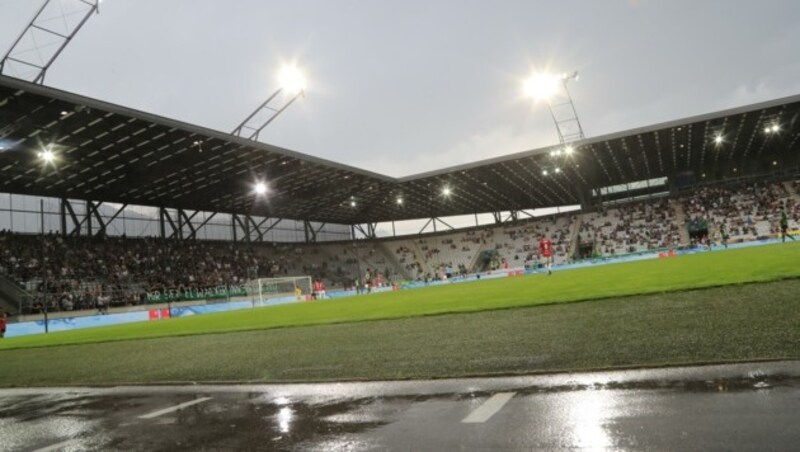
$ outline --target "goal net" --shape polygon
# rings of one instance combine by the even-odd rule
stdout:
[[[307,276],[300,276],[298,277],[266,278],[260,278],[249,283],[250,287],[248,292],[254,296],[254,301],[263,302],[273,299],[282,298],[295,298],[299,295],[301,300],[305,299],[312,291],[312,284],[311,277]],[[299,287],[300,292],[296,291]]]

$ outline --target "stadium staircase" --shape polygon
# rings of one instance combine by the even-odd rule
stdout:
[[[482,243],[473,257],[470,264],[466,268],[469,273],[475,273],[484,270],[480,258],[486,250],[495,250],[495,244],[493,240],[487,240],[485,244]]]
[[[792,183],[793,182],[783,182],[783,184],[787,191],[790,195],[795,201],[800,202],[800,195],[795,189]]]
[[[397,258],[391,251],[388,247],[390,242],[376,242],[375,251],[380,253],[386,260],[388,268],[389,267],[394,271],[392,272],[399,273],[405,280],[411,279],[411,275],[404,265],[401,265]]]
[[[578,213],[575,217],[575,221],[571,233],[571,237],[569,243],[569,248],[567,252],[568,259],[573,258],[577,255],[580,243],[578,243],[580,234],[580,230],[583,222],[583,213]]]
[[[690,239],[688,230],[686,226],[686,215],[680,200],[673,199],[669,201],[669,202],[675,214],[675,221],[678,226],[678,230],[680,234],[680,243],[686,244],[690,243]]]
[[[13,281],[4,275],[0,274],[0,310],[10,313],[15,313],[19,311],[23,303],[23,301],[31,299],[31,295]]]

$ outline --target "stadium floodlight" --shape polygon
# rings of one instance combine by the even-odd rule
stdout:
[[[350,202],[350,206],[352,207],[356,207],[357,204],[355,200],[351,200]]]
[[[542,100],[546,102],[557,130],[560,145],[559,150],[551,151],[550,156],[570,155],[575,149],[566,149],[571,143],[585,138],[568,86],[570,81],[577,81],[579,78],[577,70],[570,73],[553,74],[537,73],[528,78],[523,85],[524,94],[535,101]]]
[[[561,172],[560,168],[558,167],[557,166],[554,170],[554,172],[558,174],[559,173]]]
[[[780,129],[780,128],[778,124],[774,124],[771,128],[771,130],[773,133],[777,133]]]
[[[450,196],[452,192],[450,188],[450,187],[445,186],[442,190],[442,194],[446,197],[448,197]]]
[[[262,195],[266,194],[267,190],[267,185],[263,182],[257,182],[254,187],[254,192],[258,195]]]
[[[717,145],[719,145],[723,142],[723,138],[721,134],[719,134],[715,136],[714,141]]]
[[[549,174],[547,170],[545,169],[546,170],[542,170],[542,174],[543,176],[547,176]]]
[[[398,197],[396,201],[396,202],[398,205],[402,205],[404,201],[402,197]]]
[[[55,155],[54,153],[49,146],[42,151],[38,153],[38,157],[46,163],[52,163],[55,159]]]
[[[574,147],[570,145],[569,145],[565,147],[564,152],[568,156],[573,154],[574,150]]]
[[[542,100],[547,101],[555,95],[559,89],[560,83],[564,80],[559,76],[543,73],[537,73],[528,78],[524,84],[524,91],[525,95],[537,101]]]
[[[306,78],[296,66],[285,66],[279,71],[278,78],[279,86],[289,94],[291,95],[295,95],[306,90]]]

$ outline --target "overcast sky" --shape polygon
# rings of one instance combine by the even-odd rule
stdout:
[[[582,78],[570,87],[586,135],[594,136],[800,93],[800,2],[796,0],[663,0],[509,1],[438,0],[366,1],[321,0],[104,0],[99,16],[93,16],[48,72],[46,85],[223,131],[230,131],[278,87],[275,76],[283,62],[295,62],[308,74],[307,96],[293,105],[260,135],[264,142],[392,176],[402,176],[554,144],[558,135],[545,106],[523,98],[522,81],[532,72],[548,69],[560,72],[578,69]],[[0,48],[4,54],[41,3],[35,0],[0,0]]]

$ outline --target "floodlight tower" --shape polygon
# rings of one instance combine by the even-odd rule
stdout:
[[[278,76],[279,88],[258,107],[237,127],[233,130],[232,134],[238,136],[247,138],[253,140],[258,140],[260,132],[301,96],[305,96],[306,80],[303,74],[296,67],[288,66],[282,69]],[[281,93],[285,93],[284,100],[282,104],[278,101],[278,107],[270,105]]]
[[[43,84],[46,73],[48,69],[93,13],[99,13],[100,0],[45,0],[25,29],[17,38],[0,62],[0,74],[22,79],[38,84]]]
[[[535,100],[542,100],[546,101],[557,130],[561,147],[571,153],[570,143],[585,138],[568,86],[568,81],[577,81],[579,77],[577,70],[570,73],[563,73],[558,75],[538,74],[531,77],[525,84],[525,93]]]

